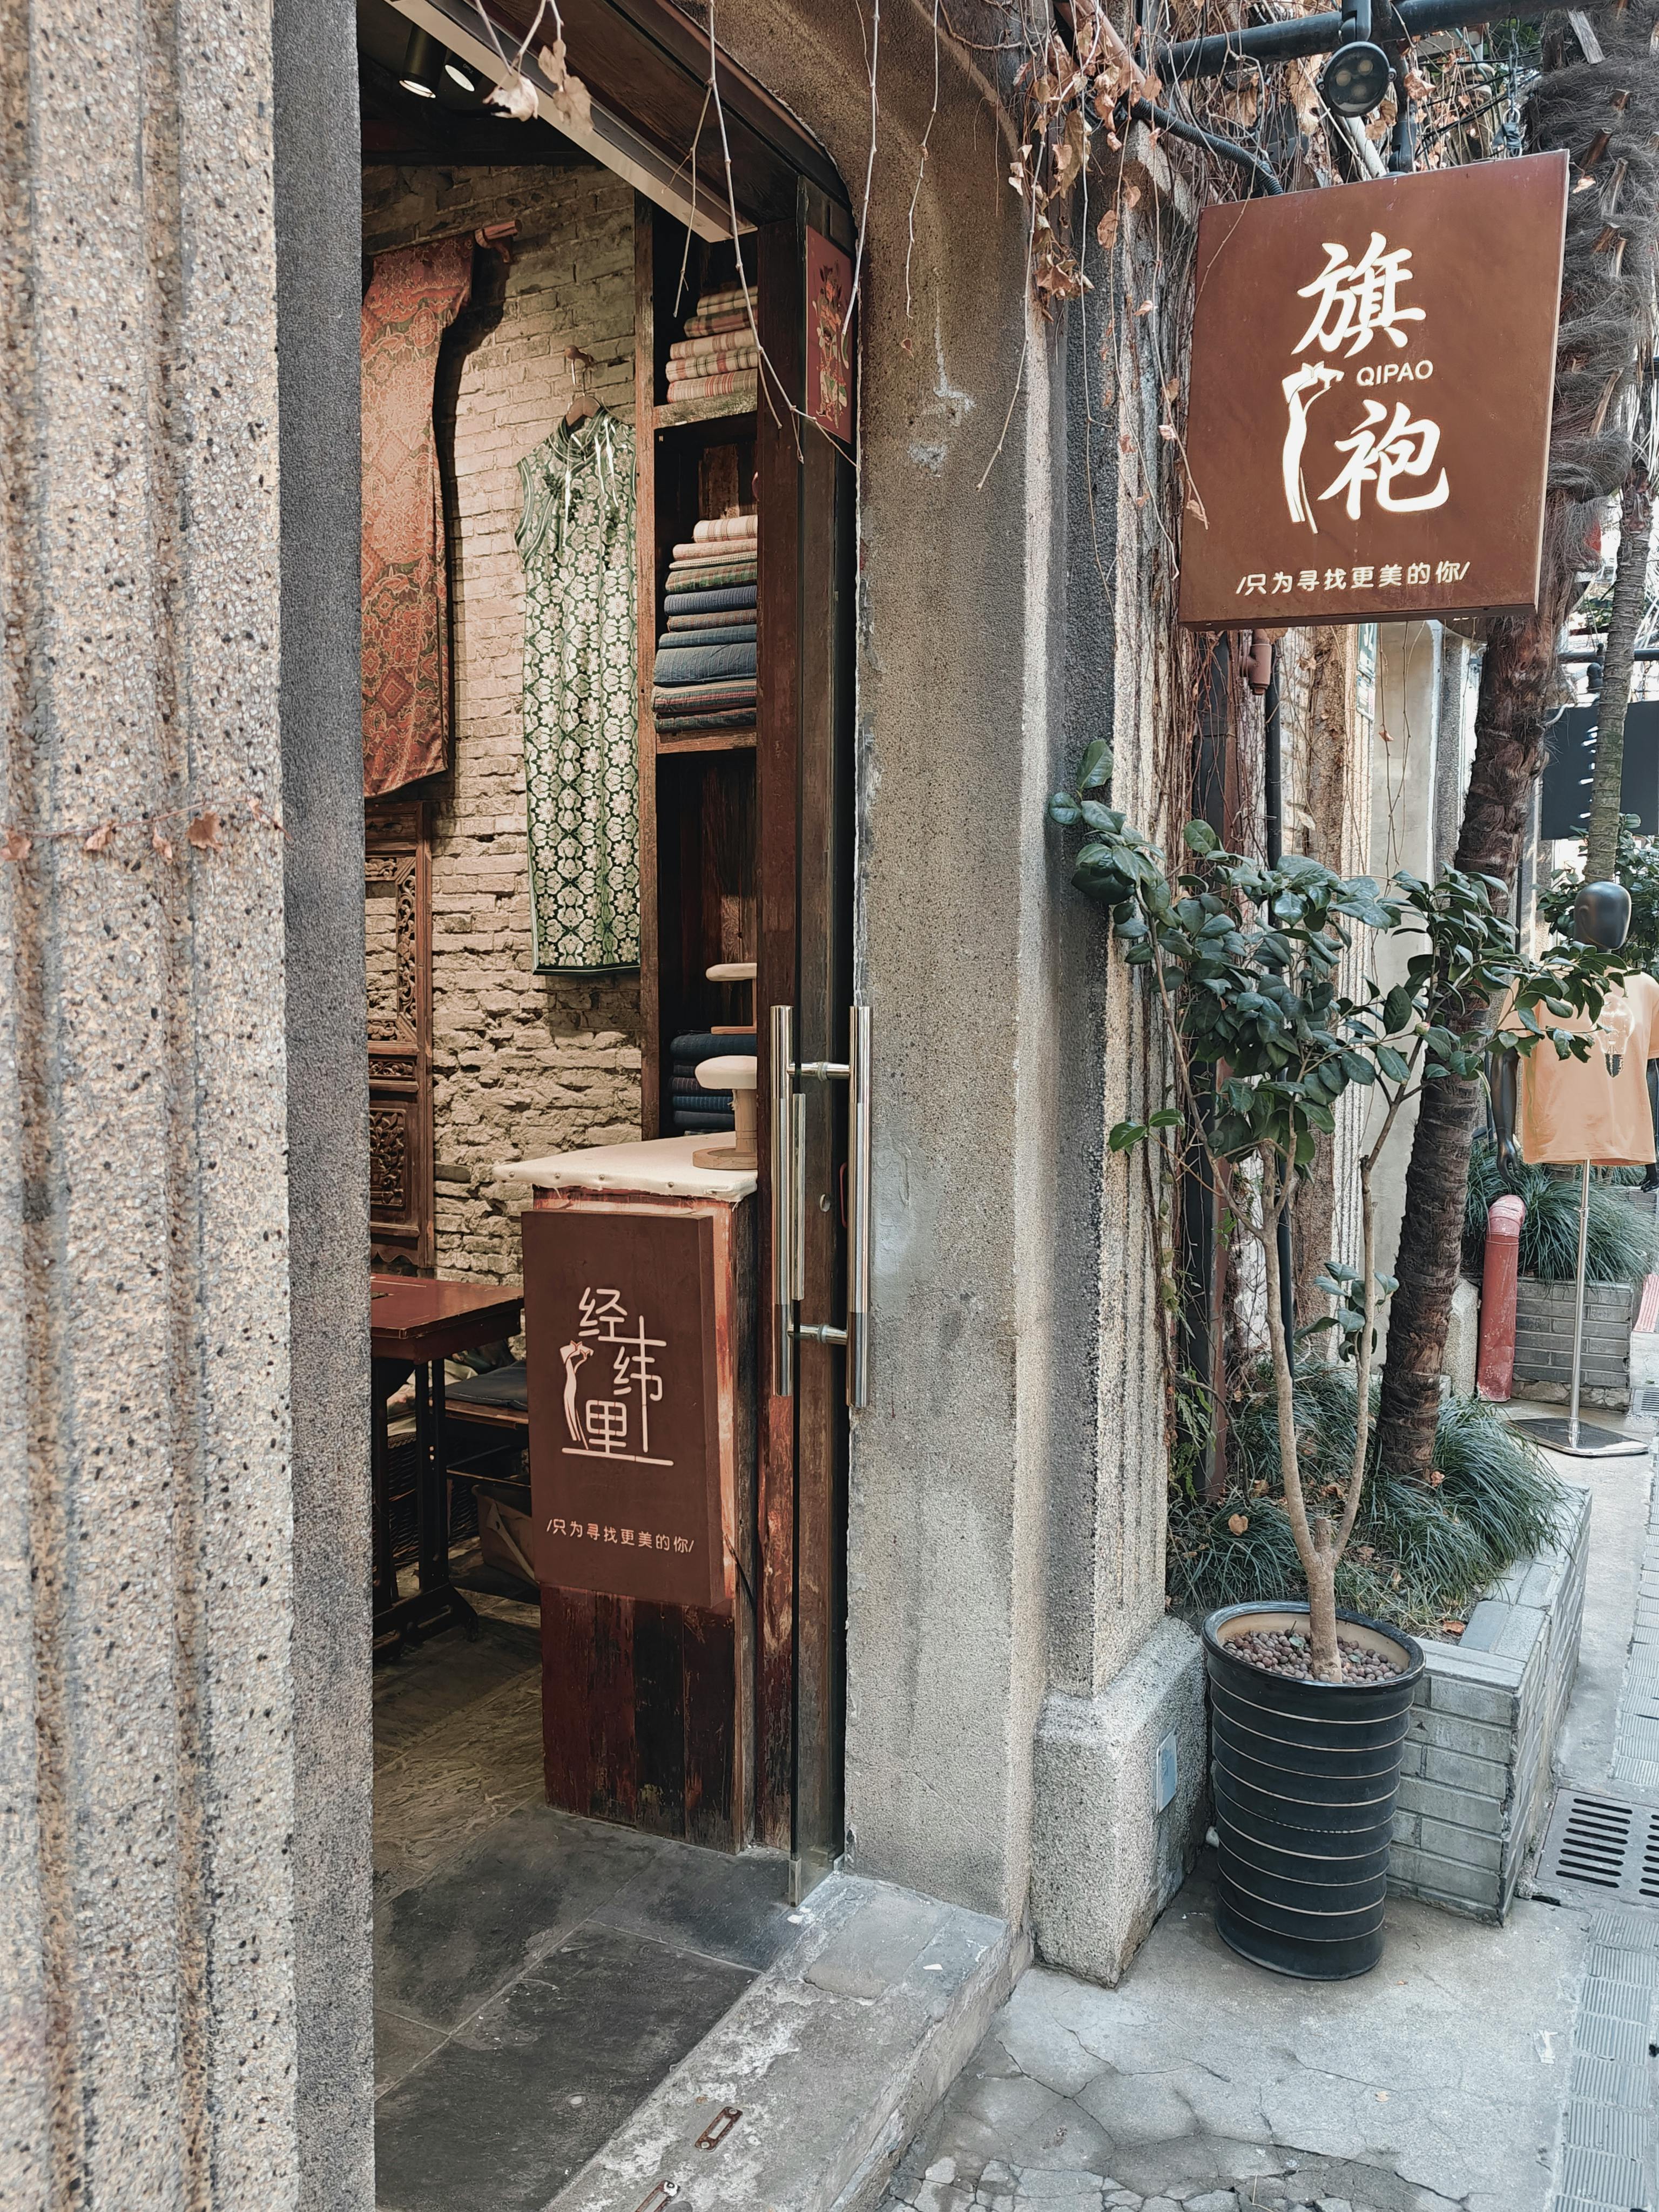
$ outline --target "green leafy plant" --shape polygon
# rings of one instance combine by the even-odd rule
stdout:
[[[1521,1197],[1527,1208],[1520,1232],[1519,1262],[1521,1273],[1546,1280],[1568,1280],[1577,1276],[1580,1178],[1553,1174],[1544,1166],[1522,1164],[1506,1172],[1489,1140],[1482,1140],[1472,1150],[1464,1231],[1464,1265],[1469,1273],[1480,1273],[1489,1209],[1497,1198],[1508,1194]],[[1618,1195],[1613,1188],[1592,1179],[1587,1215],[1586,1276],[1589,1281],[1638,1284],[1656,1262],[1655,1218]]]
[[[1051,819],[1086,834],[1073,863],[1073,883],[1109,913],[1112,936],[1130,966],[1142,971],[1161,1008],[1174,1082],[1170,1101],[1109,1133],[1114,1151],[1154,1146],[1170,1176],[1196,1151],[1226,1200],[1231,1232],[1255,1242],[1261,1256],[1285,1518],[1308,1589],[1312,1665],[1319,1679],[1342,1678],[1336,1632],[1336,1576],[1358,1515],[1368,1463],[1377,1296],[1395,1287],[1376,1273],[1373,1170],[1406,1103],[1431,1081],[1480,1072],[1480,1042],[1429,1013],[1507,1002],[1514,1010],[1495,1044],[1526,1052],[1547,1037],[1560,1055],[1586,1056],[1588,1038],[1558,1026],[1577,1013],[1598,1014],[1611,956],[1574,943],[1534,964],[1519,952],[1515,931],[1492,911],[1493,882],[1449,870],[1433,886],[1403,874],[1384,892],[1371,878],[1345,878],[1309,857],[1290,856],[1273,867],[1224,848],[1209,823],[1190,821],[1182,832],[1188,865],[1171,871],[1162,851],[1103,797],[1113,772],[1109,749],[1097,741],[1085,754],[1076,790],[1050,799]],[[1313,1165],[1317,1136],[1334,1133],[1337,1103],[1355,1085],[1376,1099],[1371,1143],[1359,1162],[1362,1266],[1332,1263],[1322,1285],[1338,1298],[1338,1314],[1313,1328],[1336,1328],[1355,1368],[1356,1429],[1343,1482],[1308,1493],[1299,1466],[1293,1373],[1280,1301],[1278,1231],[1298,1179]],[[1340,981],[1358,931],[1415,937],[1402,981],[1385,988],[1369,976],[1353,994]]]
[[[1440,1408],[1431,1484],[1376,1466],[1375,1447],[1351,1547],[1337,1570],[1337,1599],[1347,1607],[1417,1629],[1434,1629],[1512,1564],[1549,1542],[1565,1490],[1538,1452],[1507,1425],[1500,1409],[1474,1399],[1449,1397]],[[1174,1502],[1170,1516],[1169,1583],[1175,1603],[1199,1609],[1273,1599],[1300,1580],[1300,1565],[1284,1501],[1273,1379],[1264,1362],[1232,1415],[1230,1487],[1218,1503]],[[1294,1389],[1303,1477],[1314,1491],[1340,1486],[1351,1462],[1358,1420],[1353,1368],[1299,1361]]]

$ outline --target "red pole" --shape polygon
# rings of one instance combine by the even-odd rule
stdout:
[[[1490,1207],[1486,1229],[1480,1329],[1477,1395],[1488,1401],[1506,1401],[1511,1397],[1514,1370],[1519,1236],[1527,1209],[1519,1196],[1502,1195]]]

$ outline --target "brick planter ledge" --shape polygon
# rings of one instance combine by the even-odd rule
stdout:
[[[1553,1546],[1512,1566],[1474,1610],[1461,1642],[1422,1639],[1429,1663],[1417,1691],[1406,1743],[1390,1875],[1393,1891],[1487,1921],[1502,1921],[1513,1899],[1522,1867],[1548,1814],[1554,1745],[1576,1674],[1588,1555],[1590,1498],[1588,1490],[1570,1484]]]

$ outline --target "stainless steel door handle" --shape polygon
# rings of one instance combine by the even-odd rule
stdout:
[[[870,1307],[872,1212],[871,1009],[855,1006],[849,1012],[848,1055],[846,1062],[794,1062],[793,1007],[775,1005],[771,1015],[769,1083],[772,1188],[773,1389],[777,1396],[793,1395],[795,1340],[843,1345],[847,1349],[846,1402],[856,1410],[867,1403],[871,1322]],[[847,1326],[796,1322],[793,1306],[804,1294],[804,1188],[803,1100],[793,1086],[797,1078],[847,1081],[848,1087]]]

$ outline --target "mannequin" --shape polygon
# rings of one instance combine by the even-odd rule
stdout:
[[[1534,1164],[1574,1164],[1580,1170],[1576,1316],[1569,1418],[1529,1423],[1528,1432],[1535,1441],[1575,1456],[1601,1457],[1640,1453],[1645,1443],[1580,1419],[1590,1165],[1645,1165],[1651,1188],[1659,1147],[1659,981],[1638,970],[1611,987],[1593,1025],[1579,1017],[1564,1025],[1581,1032],[1588,1029],[1594,1041],[1587,1059],[1560,1058],[1543,1042],[1534,1047],[1523,1072],[1516,1051],[1502,1054],[1492,1090],[1498,1160],[1507,1169],[1515,1166],[1522,1151]],[[1601,882],[1582,886],[1573,905],[1573,931],[1578,940],[1615,951],[1627,938],[1631,913],[1630,895],[1618,884]],[[1632,1048],[1641,1055],[1640,1073],[1630,1058]]]
[[[1583,885],[1575,898],[1572,919],[1573,934],[1581,941],[1614,951],[1626,941],[1631,920],[1631,896],[1623,885],[1608,881]],[[1512,1050],[1499,1055],[1492,1087],[1498,1161],[1505,1170],[1512,1170],[1521,1160],[1516,1138],[1520,1079],[1520,1055]],[[1654,1152],[1659,1156],[1659,1057],[1648,1060],[1645,1070],[1650,1123],[1654,1135]],[[1644,1189],[1659,1188],[1659,1158],[1650,1158],[1645,1164]]]

